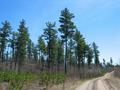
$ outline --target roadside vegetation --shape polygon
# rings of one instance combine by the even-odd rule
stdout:
[[[20,73],[16,72],[5,71],[7,72],[2,71],[4,72],[0,72],[0,82],[3,83],[3,82],[8,84],[8,86],[9,90],[21,90],[28,85],[34,82],[35,84],[36,80],[39,84],[40,86],[41,84],[43,88],[46,89],[49,87],[51,87],[51,86],[60,84],[64,83],[66,78],[64,74],[62,73],[46,72],[38,73],[34,74],[29,72],[18,72]]]

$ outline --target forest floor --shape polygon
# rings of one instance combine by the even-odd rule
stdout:
[[[114,71],[109,73],[108,73],[101,77],[93,79],[94,80],[90,80],[84,83],[75,89],[76,90],[120,90],[120,79],[114,76]]]

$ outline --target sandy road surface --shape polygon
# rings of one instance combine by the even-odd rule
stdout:
[[[105,76],[94,79],[87,82],[75,89],[76,90],[120,90],[120,79],[119,79],[115,77],[114,76],[114,71],[110,73],[107,73]]]

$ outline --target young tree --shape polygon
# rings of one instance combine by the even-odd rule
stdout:
[[[29,40],[29,36],[28,29],[25,25],[25,20],[22,20],[20,23],[18,31],[20,32],[18,32],[17,45],[17,52],[18,66],[18,72],[20,69],[20,67],[25,59],[27,54],[27,49],[26,48]]]
[[[0,53],[1,55],[0,56],[2,60],[3,63],[4,60],[4,56],[5,58],[4,54],[7,44],[9,41],[9,37],[11,33],[11,27],[9,22],[7,21],[6,21],[2,23],[2,28],[0,30],[0,46],[1,52]]]
[[[67,73],[67,51],[68,39],[71,34],[73,34],[75,27],[74,22],[73,24],[72,20],[74,17],[73,13],[71,13],[66,7],[65,9],[61,11],[61,15],[59,21],[61,24],[59,30],[63,35],[61,35],[62,38],[65,42],[65,58],[64,62],[65,66],[65,73]]]
[[[99,61],[99,52],[98,47],[94,41],[93,43],[93,47],[94,59],[95,65],[98,66],[100,62]]]
[[[48,44],[47,47],[48,59],[47,64],[48,62],[48,67],[50,70],[50,65],[54,60],[54,55],[53,57],[54,54],[53,53],[55,48],[55,44],[57,43],[55,43],[57,36],[57,31],[55,29],[55,23],[47,22],[46,25],[47,26],[44,30],[44,35],[43,36],[45,37],[45,41],[46,39]]]

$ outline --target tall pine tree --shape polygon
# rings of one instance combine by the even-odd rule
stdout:
[[[20,69],[20,67],[25,59],[26,59],[27,51],[27,45],[29,40],[29,36],[28,29],[25,25],[25,20],[22,20],[20,23],[18,31],[20,32],[18,32],[17,45],[17,53],[18,67],[18,72]]]
[[[1,57],[3,63],[5,56],[6,55],[4,55],[6,47],[10,39],[9,38],[9,37],[11,33],[11,27],[9,22],[7,21],[6,21],[2,23],[2,28],[0,28],[0,51],[1,49],[0,54],[0,59]]]
[[[53,65],[55,57],[54,55],[56,54],[54,53],[56,44],[57,32],[55,28],[55,23],[47,22],[46,25],[47,26],[44,30],[44,34],[42,35],[46,38],[44,39],[47,40],[47,45],[48,43],[47,47],[48,59],[47,61],[48,65],[49,70],[52,63]]]
[[[68,39],[71,34],[73,34],[75,27],[74,22],[72,20],[74,17],[73,13],[71,13],[66,7],[65,9],[61,11],[61,15],[59,19],[59,21],[61,24],[59,30],[62,34],[61,36],[65,43],[65,58],[64,63],[65,69],[65,73],[67,73],[67,54],[68,50],[67,49],[68,43]]]

